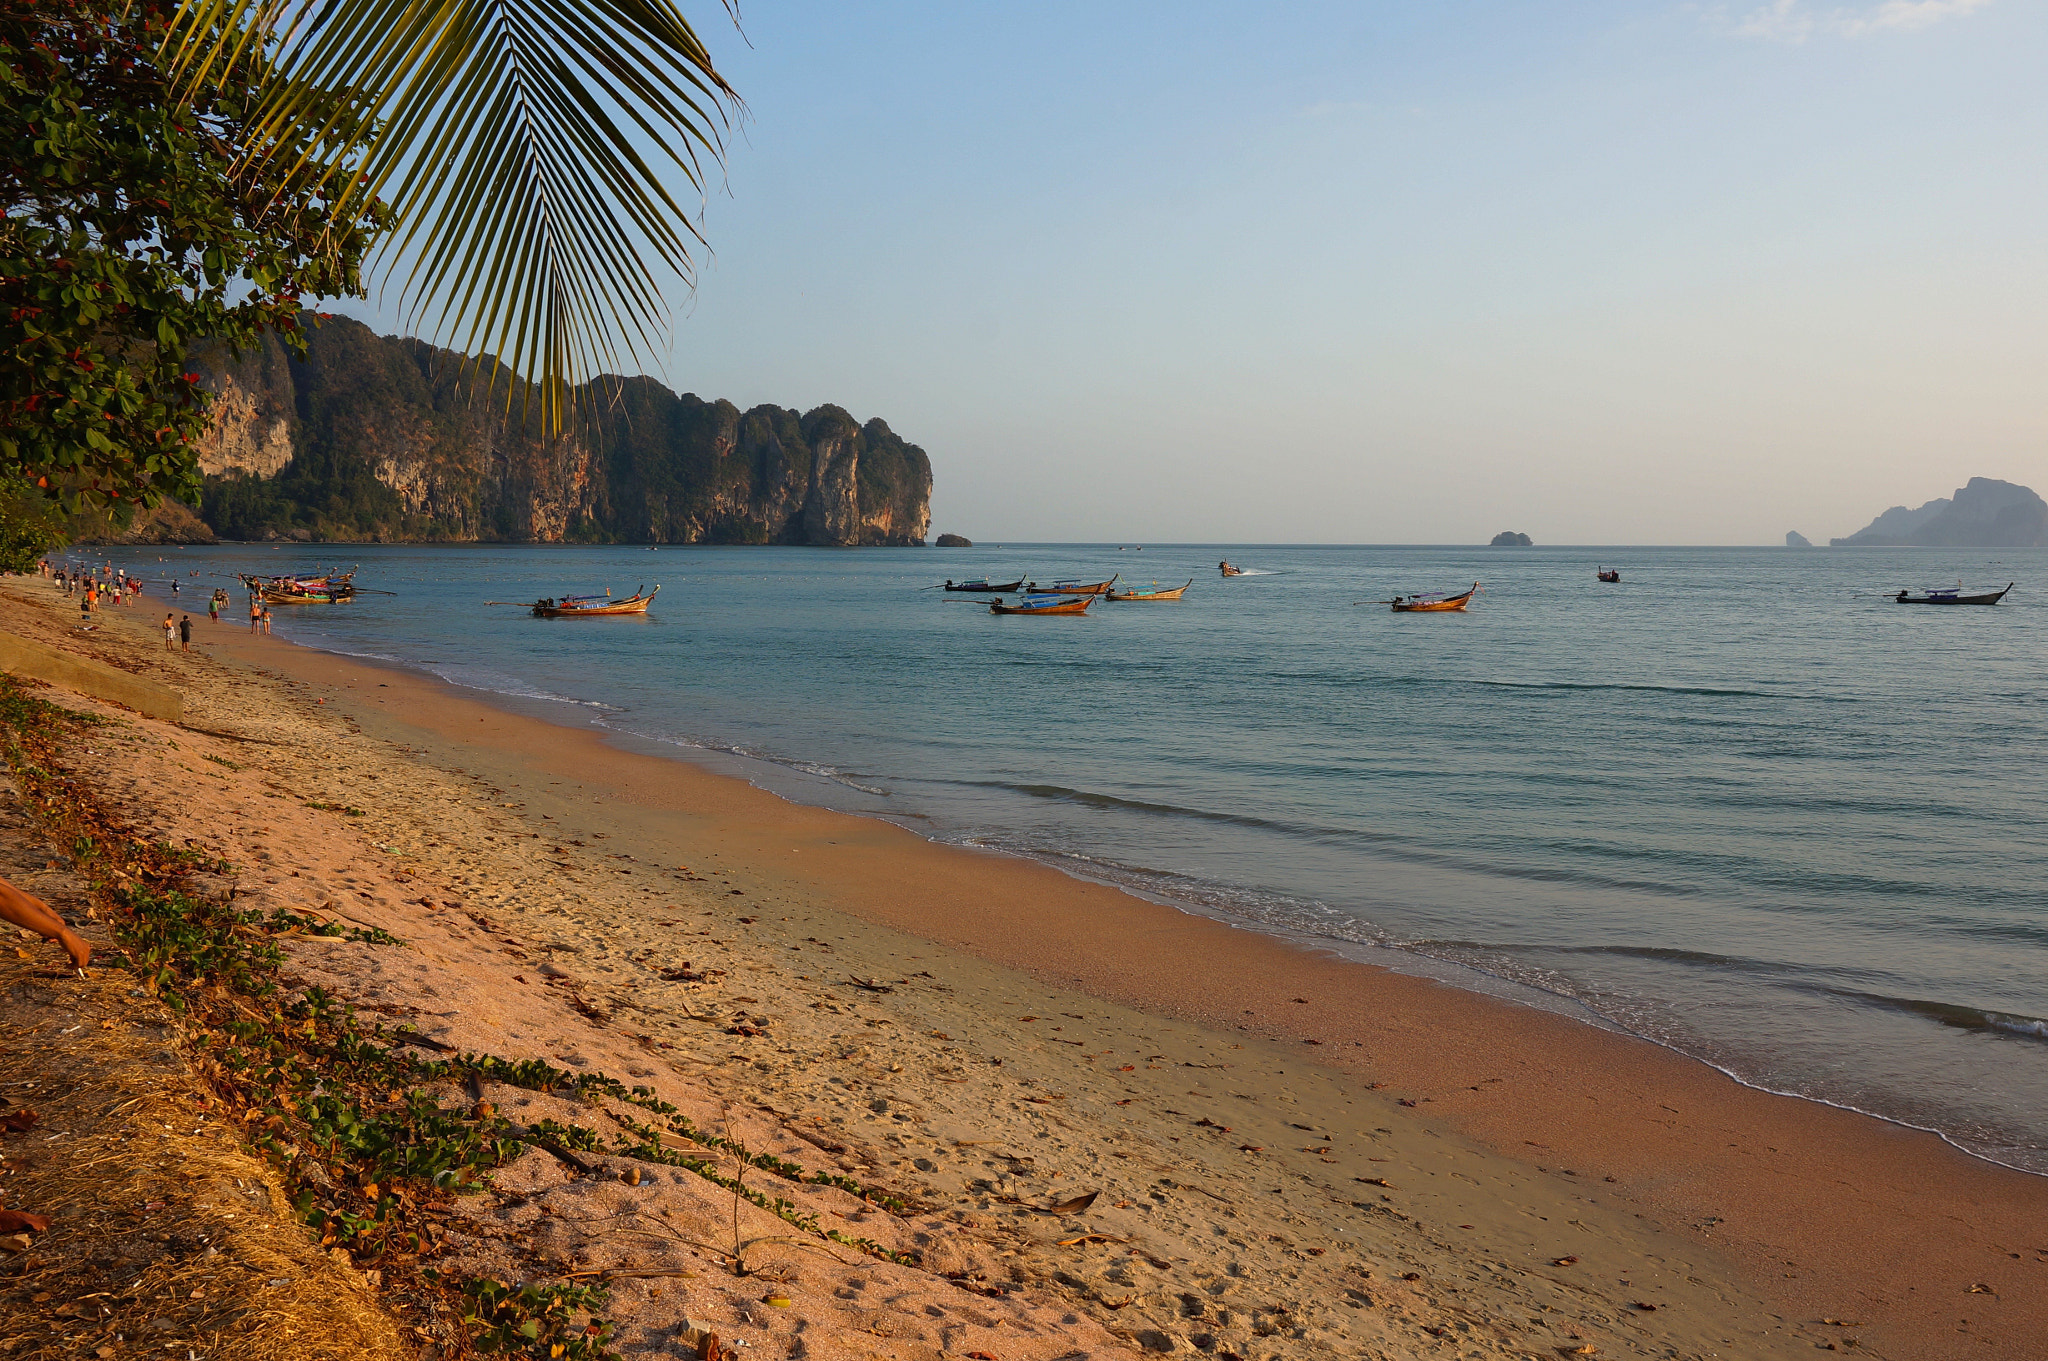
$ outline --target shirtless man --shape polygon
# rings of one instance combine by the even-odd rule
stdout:
[[[91,958],[91,947],[67,927],[54,911],[39,899],[18,889],[4,879],[0,879],[0,918],[57,942],[65,949],[75,967],[82,972]]]

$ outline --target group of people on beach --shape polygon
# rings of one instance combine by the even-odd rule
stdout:
[[[57,589],[80,596],[81,627],[91,627],[90,620],[102,604],[118,605],[135,602],[141,591],[142,580],[111,564],[66,567],[44,559],[37,564],[38,574],[51,580]],[[168,613],[163,624],[167,650],[180,644],[189,651],[191,621],[189,615],[177,622]],[[270,633],[272,618],[259,593],[250,592],[249,624],[252,632]],[[210,620],[218,623],[232,604],[226,588],[215,588],[205,602]],[[169,592],[174,596],[181,593],[180,582],[174,575],[168,579]]]
[[[75,568],[68,572],[45,561],[39,564],[41,574],[50,577],[57,588],[80,597],[81,622],[88,621],[103,604],[117,606],[133,602],[142,589],[140,580],[127,575],[124,569],[102,568],[98,573],[88,568]]]

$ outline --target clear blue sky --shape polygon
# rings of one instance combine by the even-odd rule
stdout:
[[[752,112],[702,224],[714,247],[659,377],[703,396],[878,415],[933,456],[935,527],[985,539],[1464,542],[1512,527],[1551,543],[1743,543],[1846,534],[1889,505],[1946,495],[1974,473],[2048,486],[2048,7],[2025,0],[1819,0],[1326,3],[751,2],[743,42],[708,0],[684,1]]]

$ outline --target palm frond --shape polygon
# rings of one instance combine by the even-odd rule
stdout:
[[[176,80],[201,82],[225,63],[253,59],[269,62],[266,116],[273,146],[299,148],[310,164],[320,149],[369,127],[359,172],[329,187],[342,212],[363,212],[382,196],[395,224],[385,245],[387,282],[397,271],[414,328],[536,382],[545,428],[559,429],[574,384],[653,350],[669,323],[662,283],[671,276],[691,285],[702,236],[670,184],[703,200],[708,164],[723,160],[725,134],[742,106],[689,22],[671,0],[184,0],[165,51]]]

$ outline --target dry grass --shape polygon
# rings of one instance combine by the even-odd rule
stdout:
[[[176,1022],[124,972],[98,969],[82,980],[65,968],[56,947],[25,941],[0,953],[0,1090],[12,1112],[35,1111],[35,1125],[0,1142],[0,1195],[8,1206],[50,1216],[54,1223],[24,1252],[0,1258],[0,1353],[11,1361],[152,1354],[217,1358],[395,1358],[411,1354],[360,1272],[323,1254],[289,1214],[284,1190],[269,1165],[241,1151],[209,1095],[178,1053]],[[0,873],[52,902],[102,951],[110,944],[88,911],[83,885],[55,864],[10,788],[0,809]]]

